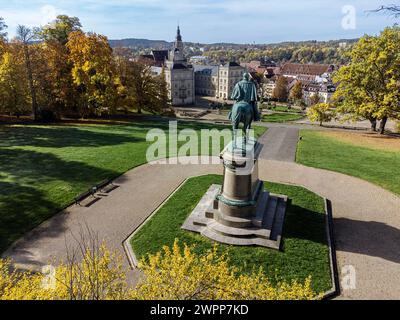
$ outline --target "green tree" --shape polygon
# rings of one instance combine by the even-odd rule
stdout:
[[[276,85],[274,89],[272,94],[272,98],[277,100],[281,102],[287,101],[288,97],[288,82],[286,78],[286,77],[281,76],[277,78]]]
[[[54,21],[47,25],[42,28],[40,35],[43,40],[47,42],[56,42],[64,46],[67,44],[70,32],[81,31],[82,26],[78,17],[72,17],[65,15],[58,15]]]
[[[378,36],[365,36],[359,40],[350,54],[351,60],[350,64],[341,68],[334,76],[334,81],[338,83],[338,88],[334,95],[334,99],[338,105],[338,111],[347,116],[347,118],[356,120],[362,118],[370,120],[372,130],[376,130],[376,120],[381,120],[380,133],[384,134],[387,118],[400,119],[400,28],[396,26],[391,28],[387,28]]]

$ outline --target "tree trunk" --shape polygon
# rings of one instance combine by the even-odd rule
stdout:
[[[369,119],[371,123],[371,131],[375,132],[376,131],[377,123],[376,119]]]
[[[384,134],[385,132],[385,127],[388,119],[389,118],[385,117],[381,120],[380,124],[380,128],[379,130],[380,134]]]
[[[25,61],[26,65],[27,73],[29,84],[30,93],[32,101],[32,107],[33,119],[35,122],[38,118],[37,102],[36,97],[36,92],[34,86],[33,79],[33,75],[30,57],[29,50],[27,44],[24,44]]]

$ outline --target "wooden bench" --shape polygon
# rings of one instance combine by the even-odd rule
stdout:
[[[98,191],[106,193],[108,193],[117,188],[118,186],[114,185],[111,179],[106,179],[84,192],[80,194],[74,198],[76,206],[77,205],[81,205],[84,200],[91,196],[91,197],[95,199],[92,200],[87,204],[84,206],[89,206],[101,198],[95,196],[95,195]]]
[[[96,189],[101,191],[102,192],[108,193],[117,188],[118,186],[115,185],[112,180],[108,179],[102,181],[94,187],[96,188]]]
[[[95,198],[95,194],[98,188],[94,187],[90,189],[83,193],[82,193],[75,197],[75,204],[77,205],[81,205],[81,202],[90,196],[93,196],[91,197]]]

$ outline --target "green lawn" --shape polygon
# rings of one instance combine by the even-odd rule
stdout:
[[[280,123],[294,121],[300,120],[304,118],[304,116],[300,114],[282,113],[272,113],[274,114],[263,115],[262,120],[264,122],[271,122]]]
[[[146,134],[149,129],[158,128],[168,130],[168,123],[164,121],[140,121],[123,124],[103,125],[0,125],[0,252],[4,251],[9,245],[25,233],[71,203],[76,195],[105,179],[115,178],[130,169],[146,162],[146,150],[151,143],[146,141]],[[190,128],[195,130],[217,128],[221,129],[227,127],[193,122],[186,122],[179,125],[179,129]],[[266,128],[256,127],[256,134],[261,135]]]
[[[254,268],[258,269],[261,265],[272,281],[277,277],[281,277],[286,280],[297,279],[302,281],[311,274],[314,289],[318,292],[327,291],[331,286],[330,269],[325,227],[324,203],[322,198],[304,188],[270,183],[266,183],[266,188],[272,192],[288,195],[291,200],[289,203],[284,227],[283,242],[283,252],[260,247],[237,247],[220,244],[219,251],[228,253],[231,264],[240,267],[246,272],[250,272]],[[214,175],[190,178],[139,231],[132,239],[131,243],[134,251],[139,259],[149,253],[159,252],[164,245],[171,246],[177,237],[181,244],[185,243],[190,245],[195,244],[195,251],[200,253],[212,247],[212,242],[198,234],[180,229],[183,223],[212,183],[222,184],[222,177]]]
[[[340,141],[331,137],[324,136],[320,133],[316,131],[302,130],[300,134],[303,138],[299,143],[297,153],[297,162],[305,165],[339,172],[360,178],[374,183],[395,193],[400,194],[400,152],[396,151],[387,151],[364,147]]]
[[[302,112],[298,109],[294,108],[290,108],[286,106],[282,105],[278,105],[276,106],[271,106],[270,109],[274,111],[285,112],[296,113],[300,113]]]

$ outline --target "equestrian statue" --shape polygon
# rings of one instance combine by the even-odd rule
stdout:
[[[244,124],[242,129],[244,140],[244,144],[248,143],[247,142],[249,131],[251,129],[251,125],[253,121],[260,121],[260,114],[257,105],[257,89],[255,83],[251,79],[249,72],[245,72],[241,81],[236,84],[233,91],[231,96],[231,100],[235,100],[236,102],[233,106],[231,111],[228,116],[230,121],[232,122],[233,132],[233,147],[236,148],[237,132],[239,129],[240,123]]]

